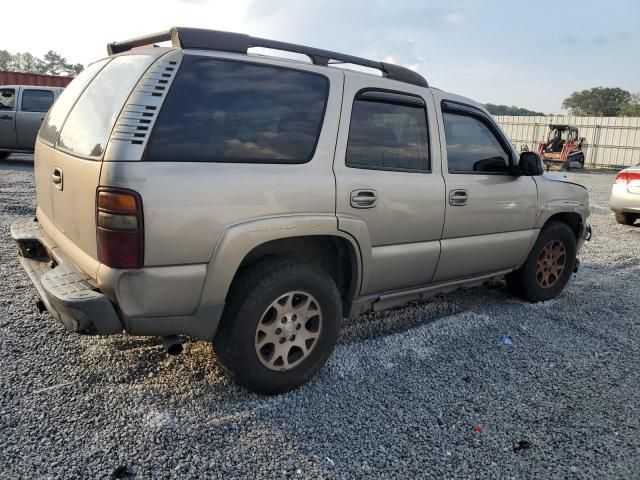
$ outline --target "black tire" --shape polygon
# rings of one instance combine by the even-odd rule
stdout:
[[[628,213],[622,212],[615,212],[615,219],[617,223],[625,225],[633,225],[635,222],[639,217],[639,215],[635,214]]]
[[[333,351],[339,334],[342,317],[342,307],[340,294],[332,278],[320,268],[310,264],[303,264],[281,259],[264,260],[240,273],[239,277],[234,281],[227,299],[227,304],[218,330],[213,341],[214,350],[224,369],[235,382],[253,392],[264,394],[274,394],[286,392],[305,383],[321,369]],[[274,301],[291,291],[304,291],[313,296],[321,310],[321,329],[313,347],[295,366],[283,371],[276,371],[264,365],[258,356],[256,344],[259,324]]]
[[[568,225],[555,221],[550,221],[541,231],[525,262],[520,269],[508,275],[506,279],[509,291],[518,296],[532,302],[545,301],[557,297],[565,287],[572,275],[576,259],[576,239],[574,233]],[[539,259],[541,268],[547,268],[541,257],[545,248],[560,247],[564,250],[564,267],[557,275],[539,271]],[[541,280],[544,284],[546,275],[547,286],[541,285]]]
[[[0,152],[0,160],[3,160],[8,158],[12,153],[13,152]]]
[[[584,168],[584,155],[581,153],[577,154],[576,154],[571,157],[569,157],[568,162],[569,165],[574,162],[577,162],[580,166],[575,168],[580,168],[580,169]]]

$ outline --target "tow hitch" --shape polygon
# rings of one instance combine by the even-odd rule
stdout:
[[[574,274],[578,272],[580,264],[580,260],[576,258],[574,266],[573,271]]]

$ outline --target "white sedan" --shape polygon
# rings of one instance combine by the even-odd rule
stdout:
[[[634,166],[621,171],[616,178],[612,190],[610,204],[611,209],[615,212],[616,221],[621,224],[632,225],[640,218],[640,163]]]

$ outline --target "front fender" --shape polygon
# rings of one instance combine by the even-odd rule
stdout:
[[[536,228],[541,228],[553,216],[560,213],[575,213],[580,216],[582,224],[586,224],[586,220],[589,215],[588,207],[581,202],[569,200],[552,200],[543,205],[536,222]]]

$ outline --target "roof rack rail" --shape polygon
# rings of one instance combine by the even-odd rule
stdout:
[[[254,37],[243,34],[205,29],[178,27],[174,27],[170,30],[123,41],[109,43],[107,47],[109,55],[125,52],[134,48],[153,44],[157,42],[171,41],[173,47],[187,49],[205,49],[246,54],[249,48],[260,47],[303,54],[308,56],[314,64],[328,66],[332,60],[343,63],[353,64],[380,70],[384,77],[395,80],[423,87],[429,87],[426,79],[416,72],[407,68],[384,62],[380,62],[345,54],[284,42]]]

